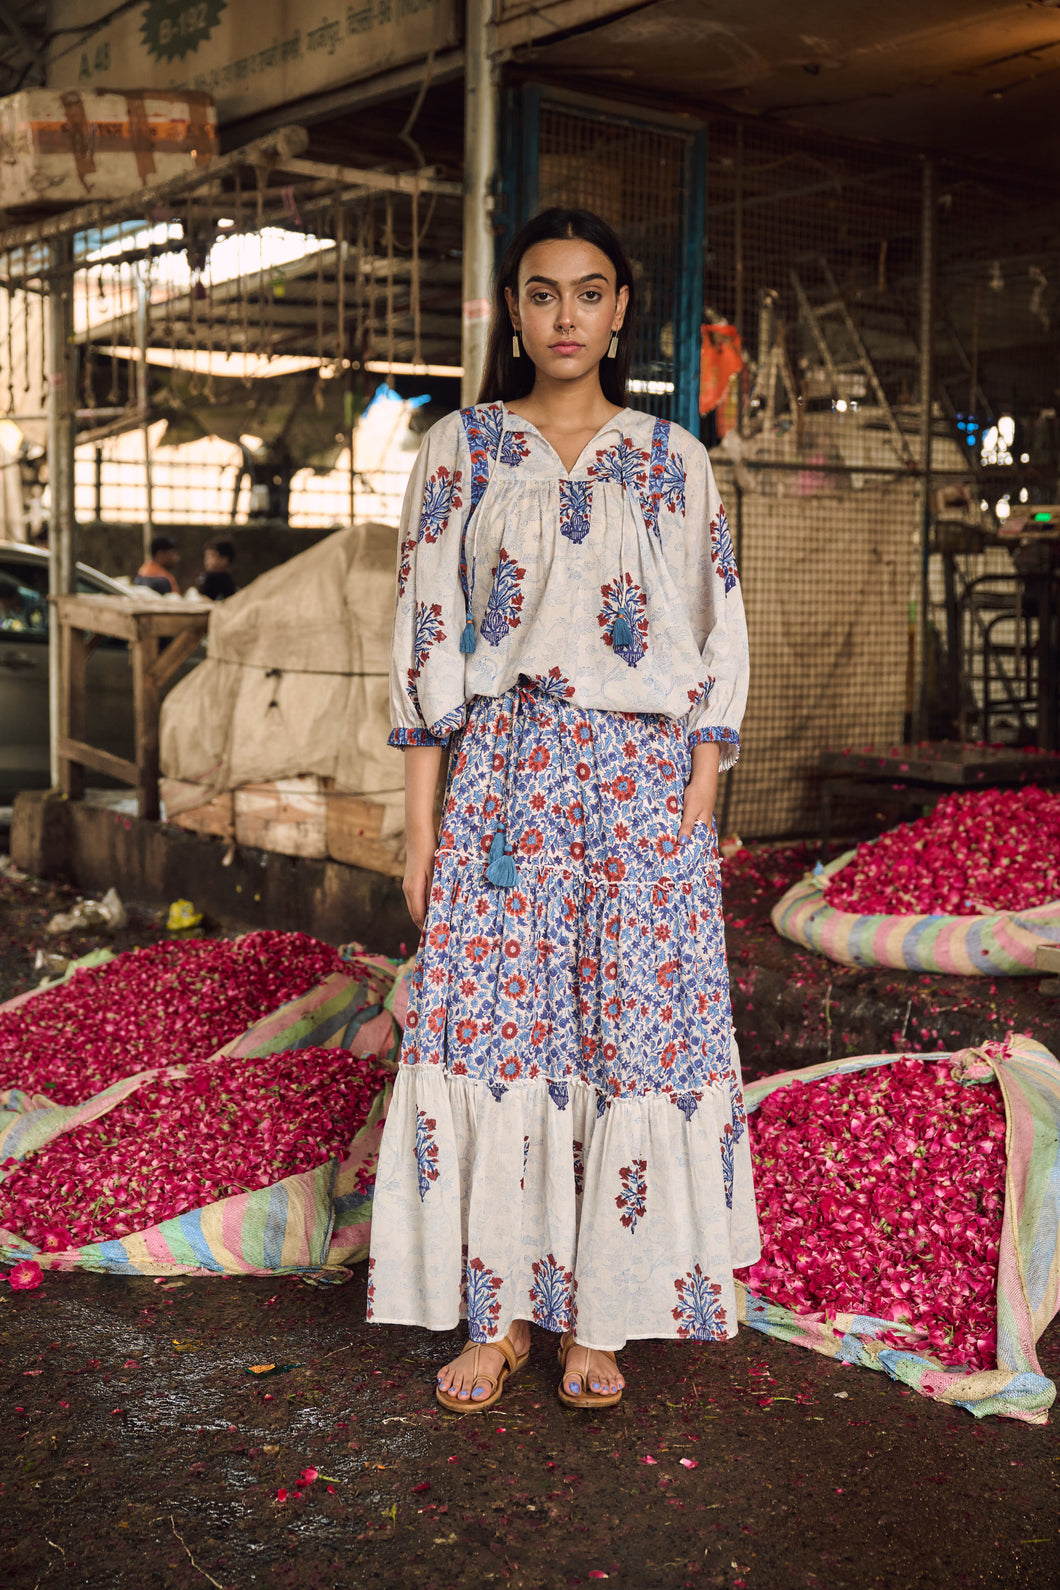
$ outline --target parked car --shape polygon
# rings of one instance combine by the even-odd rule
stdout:
[[[48,599],[48,551],[18,543],[0,543],[0,805],[10,805],[19,789],[48,787],[50,783],[49,723],[49,662],[48,639],[51,617]],[[134,757],[132,686],[128,647],[122,640],[103,638],[88,663],[85,730],[87,741],[128,760]],[[77,563],[77,592],[127,598],[144,595],[86,565]],[[90,783],[108,783],[101,775],[89,773]]]

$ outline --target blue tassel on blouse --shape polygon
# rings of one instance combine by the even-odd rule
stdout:
[[[476,648],[476,636],[472,621],[468,619],[461,637],[459,649],[462,654],[467,655],[474,653]]]
[[[634,643],[633,633],[627,617],[623,612],[619,612],[615,619],[612,629],[612,645],[614,649],[623,648],[631,648]]]
[[[512,888],[517,880],[515,864],[507,847],[506,829],[502,827],[495,832],[491,842],[488,862],[485,873],[487,882],[497,888]]]

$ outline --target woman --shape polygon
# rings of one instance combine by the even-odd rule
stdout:
[[[713,814],[719,769],[735,762],[747,683],[746,631],[731,542],[704,448],[685,430],[625,407],[635,295],[631,266],[611,228],[587,211],[550,209],[523,227],[501,265],[479,404],[443,420],[426,436],[405,500],[391,686],[392,744],[406,747],[407,904],[422,934],[394,1097],[381,1149],[374,1208],[368,1318],[445,1330],[468,1318],[468,1347],[437,1375],[437,1399],[455,1412],[489,1408],[529,1353],[529,1321],[560,1334],[560,1399],[575,1407],[614,1405],[626,1384],[613,1355],[630,1337],[721,1339],[736,1333],[732,1270],[759,1255],[738,1057],[732,1035]],[[444,747],[451,754],[441,834],[433,829],[434,796]]]

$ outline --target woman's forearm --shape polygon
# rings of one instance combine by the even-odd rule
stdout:
[[[443,752],[441,747],[429,746],[409,746],[404,750],[405,766],[405,814],[407,835],[412,842],[430,836],[432,847],[435,834],[434,819],[434,804]]]

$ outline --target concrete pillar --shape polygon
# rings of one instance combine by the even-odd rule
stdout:
[[[494,261],[493,184],[497,159],[498,96],[490,59],[492,0],[465,0],[465,127],[463,249],[462,404],[467,405],[476,400],[484,360],[490,311],[490,285]]]

